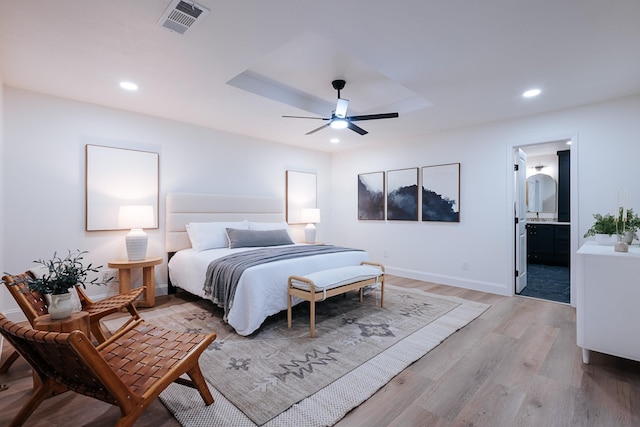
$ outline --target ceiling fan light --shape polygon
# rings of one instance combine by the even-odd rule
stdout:
[[[347,120],[343,119],[334,119],[333,121],[332,119],[330,126],[334,129],[344,129],[348,127],[348,123]]]

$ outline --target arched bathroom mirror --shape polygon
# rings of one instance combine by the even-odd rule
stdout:
[[[531,176],[527,180],[527,210],[530,212],[534,212],[538,213],[542,212],[547,213],[556,213],[556,197],[557,193],[556,186],[556,181],[549,175],[539,173]]]

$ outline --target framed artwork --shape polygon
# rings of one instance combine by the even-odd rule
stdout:
[[[387,220],[418,221],[418,168],[407,168],[409,169],[393,170],[387,172]]]
[[[358,220],[384,220],[385,182],[385,172],[373,172],[358,175]]]
[[[154,217],[154,227],[147,228],[158,228],[159,182],[159,157],[158,153],[87,144],[85,152],[86,167],[85,172],[85,209],[86,231],[119,230],[125,228],[118,226],[120,206],[129,205],[149,205],[153,207]]]
[[[460,163],[422,167],[422,221],[428,221],[453,222],[460,222]]]
[[[292,171],[288,170],[286,173],[286,220],[288,224],[302,224],[301,211],[304,208],[317,208],[317,178],[315,173]]]

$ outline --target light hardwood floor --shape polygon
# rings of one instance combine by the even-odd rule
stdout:
[[[583,365],[575,334],[575,310],[566,305],[519,297],[506,297],[390,276],[389,283],[491,304],[492,308],[406,369],[359,407],[350,412],[337,426],[616,426],[640,426],[640,363],[593,352],[591,365]],[[28,421],[27,426],[112,426],[119,417],[118,408],[70,392],[46,400]],[[29,366],[20,358],[8,372],[0,375],[0,425],[7,425],[30,393],[32,385]],[[137,422],[136,426],[166,427],[180,425],[157,400]],[[183,302],[185,297],[158,297],[156,308]],[[11,350],[5,341],[3,360]]]

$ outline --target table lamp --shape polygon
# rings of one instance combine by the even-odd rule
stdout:
[[[303,223],[308,223],[305,227],[305,237],[306,243],[310,244],[315,242],[316,230],[315,224],[320,222],[320,210],[317,208],[303,208],[301,211],[301,219]]]
[[[124,228],[130,228],[131,230],[126,236],[126,244],[128,260],[133,261],[144,260],[146,257],[148,238],[142,228],[150,228],[155,226],[153,206],[149,205],[126,205],[119,208],[119,227]]]

